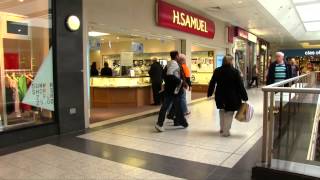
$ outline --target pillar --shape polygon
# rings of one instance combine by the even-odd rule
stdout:
[[[192,64],[191,58],[192,42],[189,40],[181,40],[181,50],[180,52],[186,55],[187,59],[186,63],[190,70],[191,72],[191,62]],[[191,95],[193,94],[191,94],[192,92],[191,91],[187,91],[187,101],[189,104],[192,100]]]

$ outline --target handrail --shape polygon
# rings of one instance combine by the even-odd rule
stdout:
[[[320,107],[320,98],[318,98],[317,106],[315,115],[314,117],[314,121],[311,135],[308,152],[307,156],[307,160],[309,161],[313,161],[315,158],[316,150],[317,140],[319,124]]]
[[[320,88],[311,88],[310,85],[316,82],[316,77],[320,74],[320,70],[316,72],[313,72],[296,77],[276,83],[263,87],[262,90],[264,94],[263,111],[263,127],[262,150],[262,163],[266,163],[270,167],[273,154],[274,126],[275,121],[274,118],[274,107],[281,112],[281,107],[283,103],[284,94],[289,94],[289,102],[295,94],[320,94]],[[311,148],[308,154],[309,160],[313,156],[315,151],[314,149],[314,144],[310,145]],[[280,95],[280,109],[277,109],[279,105],[274,104],[276,95]],[[289,88],[285,86],[289,84]],[[312,136],[313,142],[314,140],[314,136]],[[318,108],[319,116],[320,114],[319,110]],[[315,117],[318,117],[317,113]]]
[[[265,87],[261,89],[265,92],[278,92],[295,93],[305,93],[316,94],[320,94],[320,88],[295,88],[285,87],[281,87],[265,88]]]
[[[307,73],[309,74],[306,74],[296,77],[281,81],[282,82],[275,83],[264,87],[264,89],[270,89],[268,88],[278,87],[288,84],[292,82],[294,82],[310,75],[312,73]]]

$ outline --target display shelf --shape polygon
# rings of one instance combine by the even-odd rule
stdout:
[[[150,86],[150,77],[144,76],[140,77],[98,77],[94,77],[90,78],[90,85],[91,87],[110,88],[128,88],[141,87],[145,87]]]

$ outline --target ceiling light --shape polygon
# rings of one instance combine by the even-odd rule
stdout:
[[[104,41],[103,37],[101,40],[102,41]]]
[[[292,0],[293,2],[293,3],[297,4],[302,3],[306,3],[315,2],[318,0]]]
[[[306,31],[320,31],[320,21],[316,22],[308,22],[304,23],[304,24]]]
[[[19,2],[24,2],[24,0],[19,0]]]
[[[117,40],[121,39],[119,38],[121,37],[116,37]]]
[[[111,35],[109,33],[105,33],[93,31],[91,31],[87,34],[92,37],[96,37],[100,36]]]
[[[244,1],[240,0],[238,2],[238,4],[242,4],[243,2]]]
[[[320,13],[318,12],[320,8],[320,3],[313,3],[315,4],[300,5],[296,6],[296,8],[299,14],[302,21],[305,22],[316,21],[320,20]]]

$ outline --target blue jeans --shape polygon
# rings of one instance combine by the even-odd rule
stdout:
[[[186,126],[187,126],[187,122],[181,109],[181,104],[182,94],[176,95],[174,95],[166,94],[160,110],[157,124],[162,127],[164,123],[166,116],[168,110],[170,110],[172,105],[174,106],[174,113],[176,118],[174,119],[175,123],[176,124],[180,124]]]
[[[184,115],[185,114],[188,112],[187,102],[186,95],[186,91],[187,90],[183,89],[183,92],[180,98],[181,98],[181,102],[180,100],[181,104],[181,109]]]

